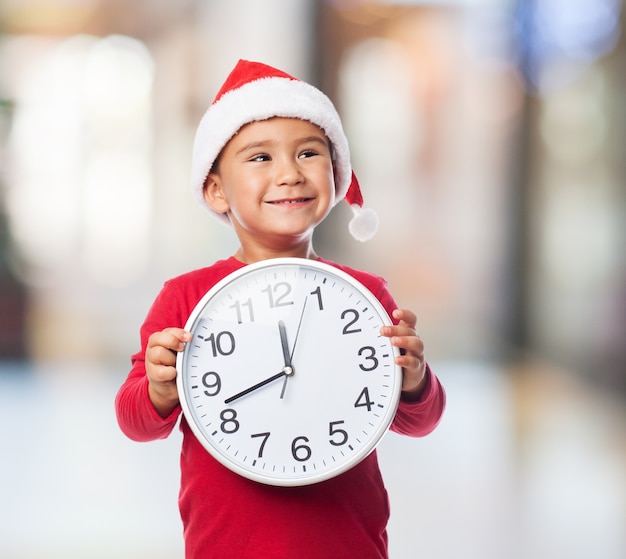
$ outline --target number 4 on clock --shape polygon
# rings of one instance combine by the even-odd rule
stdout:
[[[368,387],[364,387],[354,404],[354,408],[362,407],[366,407],[369,412],[371,409],[374,405],[374,402],[370,399]]]

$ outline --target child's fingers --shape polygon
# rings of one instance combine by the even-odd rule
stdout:
[[[163,366],[170,367],[175,365],[176,361],[176,352],[161,345],[155,345],[147,349],[146,356],[146,360],[152,364],[159,366]]]
[[[421,358],[424,353],[424,344],[422,340],[419,336],[415,335],[400,336],[396,335],[391,337],[391,343],[405,353]]]
[[[162,347],[172,351],[182,351],[184,348],[186,343],[191,340],[191,334],[183,329],[177,328],[168,328],[162,331],[153,333],[150,337],[148,343],[148,349],[155,347]]]
[[[398,309],[400,308],[394,310],[393,314],[393,318],[397,319],[399,325],[408,327],[409,328],[415,328],[417,321],[417,316],[412,311],[405,309]]]
[[[399,366],[406,370],[411,369],[419,369],[422,365],[423,359],[415,355],[408,353],[403,353],[395,358],[395,363]]]

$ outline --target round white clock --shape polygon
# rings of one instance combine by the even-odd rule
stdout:
[[[189,426],[202,445],[221,463],[240,475],[262,483],[283,486],[307,485],[326,480],[353,467],[371,452],[390,425],[397,408],[401,387],[401,369],[393,360],[399,352],[380,332],[381,326],[393,323],[373,293],[345,272],[318,261],[294,258],[277,258],[245,266],[218,282],[197,304],[185,327],[194,336],[177,358],[177,385],[182,409]]]

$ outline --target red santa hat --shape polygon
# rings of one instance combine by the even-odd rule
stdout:
[[[373,237],[378,227],[378,217],[372,209],[363,209],[363,199],[359,184],[351,168],[349,147],[338,113],[329,98],[317,88],[284,72],[261,63],[240,60],[229,75],[201,120],[196,133],[193,150],[191,176],[192,193],[198,202],[225,223],[229,223],[228,216],[213,211],[206,203],[203,196],[203,188],[208,174],[224,146],[245,124],[275,117],[297,118],[309,121],[321,128],[332,144],[335,168],[336,203],[344,199],[353,210],[354,216],[349,225],[350,234],[358,240],[365,241]]]

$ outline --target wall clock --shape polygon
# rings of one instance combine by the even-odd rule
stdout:
[[[353,467],[372,451],[391,423],[400,397],[402,371],[393,361],[398,352],[380,332],[381,326],[392,323],[387,313],[371,292],[351,276],[332,266],[318,261],[294,258],[276,258],[245,266],[221,280],[200,300],[184,326],[194,336],[177,358],[177,384],[183,413],[193,433],[212,456],[234,472],[258,482],[281,486],[306,485],[324,481]]]

